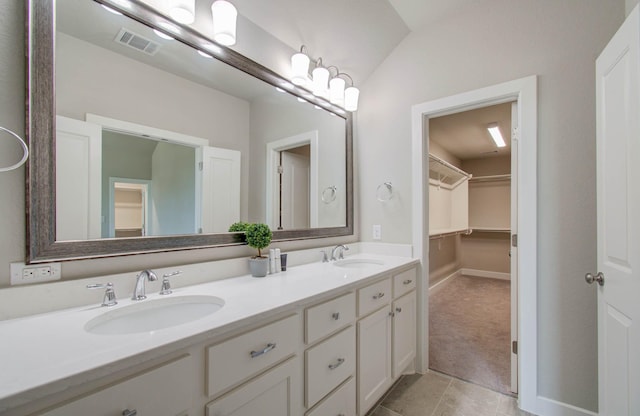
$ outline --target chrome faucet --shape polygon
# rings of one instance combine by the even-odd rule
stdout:
[[[133,293],[132,300],[141,300],[146,299],[145,290],[145,279],[152,281],[156,281],[157,277],[155,273],[151,270],[146,269],[142,271],[137,275],[135,287]]]
[[[332,249],[331,254],[331,260],[334,261],[340,259],[344,259],[344,251],[348,251],[350,249],[345,245],[338,245]]]

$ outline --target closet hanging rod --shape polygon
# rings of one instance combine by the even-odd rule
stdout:
[[[498,181],[508,181],[512,178],[510,174],[503,174],[501,175],[493,175],[481,176],[477,176],[470,178],[470,182],[477,182]]]
[[[471,229],[465,229],[467,230],[462,230],[447,232],[435,234],[429,236],[429,239],[438,239],[447,237],[452,236],[465,234],[463,235],[469,235],[474,231]]]

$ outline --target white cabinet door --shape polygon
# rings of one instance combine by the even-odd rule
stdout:
[[[398,378],[411,362],[416,357],[416,291],[412,292],[394,301],[392,306],[394,318],[393,321],[393,375],[394,379]]]
[[[207,416],[253,416],[260,415],[297,416],[302,414],[300,397],[302,393],[300,389],[300,364],[297,356],[291,359],[216,400],[206,406]]]
[[[364,415],[376,402],[392,384],[391,353],[391,337],[392,323],[390,306],[388,305],[358,322],[358,414]]]
[[[640,123],[638,116],[640,112],[640,5],[636,7],[596,61],[597,157],[597,266],[603,277],[596,285],[598,294],[598,354],[599,414],[621,416],[640,415],[640,303],[638,299],[640,292],[640,194],[638,182],[640,174]]]

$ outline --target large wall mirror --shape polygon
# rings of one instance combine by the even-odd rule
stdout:
[[[29,0],[28,5],[28,132],[32,154],[27,172],[28,262],[89,258],[241,244],[242,236],[226,230],[236,221],[263,222],[272,226],[275,241],[353,235],[352,166],[352,115],[230,49],[219,46],[191,28],[177,25],[143,2],[134,0]],[[104,5],[122,13],[111,13]]]

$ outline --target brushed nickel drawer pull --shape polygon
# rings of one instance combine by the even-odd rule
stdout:
[[[384,292],[380,292],[372,297],[374,298],[372,299],[376,300],[381,299],[383,296],[384,298],[385,293]]]
[[[126,410],[122,411],[122,416],[136,416],[137,414],[137,410],[135,409],[132,410],[128,409],[124,409]]]
[[[339,320],[340,318],[340,314],[341,313],[337,312],[332,314],[332,318],[335,320]]]
[[[328,367],[331,370],[333,370],[337,368],[345,362],[345,359],[343,358],[339,358],[336,363],[332,364],[329,364]]]
[[[399,313],[402,312],[402,308],[400,307],[396,307],[395,311]]]
[[[406,279],[408,280],[404,280],[403,283],[404,285],[408,285],[408,284],[412,283],[413,280],[411,279]]]
[[[251,358],[255,358],[267,353],[274,349],[275,349],[276,345],[275,343],[269,343],[265,348],[259,351],[251,351],[250,356],[251,354]]]

